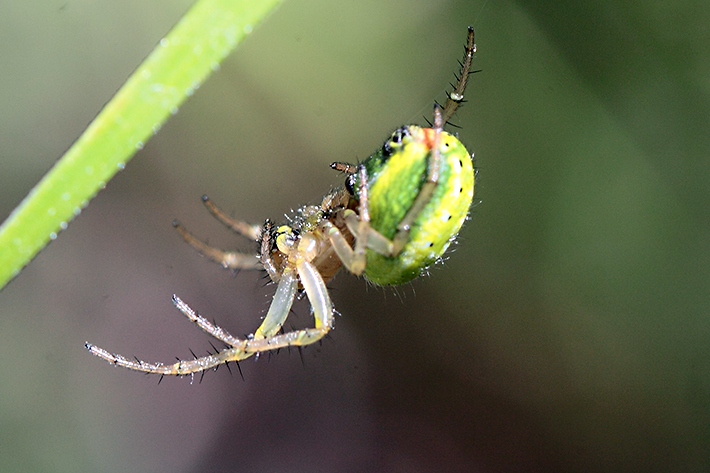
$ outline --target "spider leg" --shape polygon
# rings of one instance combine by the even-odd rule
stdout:
[[[262,269],[260,261],[255,255],[236,252],[229,252],[211,246],[200,240],[190,233],[179,222],[175,221],[172,224],[185,241],[203,255],[216,262],[226,269]]]
[[[273,229],[274,225],[271,220],[267,219],[262,228],[260,235],[260,252],[259,259],[264,270],[266,270],[273,282],[279,282],[282,275],[272,257],[273,237]]]
[[[448,98],[443,111],[443,124],[448,123],[458,107],[464,100],[464,93],[471,70],[470,71],[473,55],[476,51],[476,47],[474,39],[474,28],[469,25],[467,43],[465,49],[464,59],[462,63],[458,78],[457,85],[452,92],[448,93]]]
[[[298,288],[298,280],[293,270],[286,269],[278,285],[268,312],[260,326],[253,335],[252,339],[261,339],[271,337],[279,332],[289,313]],[[186,317],[204,331],[215,338],[232,347],[240,347],[248,342],[233,336],[223,329],[197,313],[178,297],[173,294],[173,303]]]
[[[365,270],[366,262],[366,256],[365,252],[370,234],[369,198],[367,183],[367,172],[364,166],[360,166],[359,171],[361,186],[360,191],[359,214],[359,223],[354,235],[357,235],[354,248],[353,257],[352,270],[354,274],[359,275]]]
[[[332,169],[349,174],[354,174],[358,172],[358,166],[347,163],[341,162],[334,162],[330,165]]]
[[[367,179],[367,173],[364,166],[358,166],[357,170],[360,179],[358,213],[345,208],[338,217],[339,224],[344,223],[355,238],[354,248],[350,245],[336,225],[326,221],[322,224],[334,250],[347,269],[355,275],[360,275],[364,272],[366,264],[366,255],[365,250],[373,244],[377,245],[383,238],[386,244],[392,245],[387,239],[370,227],[369,206]],[[370,244],[370,236],[374,237]]]
[[[257,241],[261,232],[261,226],[250,224],[241,220],[235,219],[229,216],[220,209],[204,194],[202,198],[204,204],[212,215],[219,221],[236,233],[245,237],[253,241]]]
[[[303,346],[311,344],[319,340],[331,330],[333,321],[333,307],[325,283],[316,268],[308,261],[303,259],[296,264],[298,276],[312,306],[315,323],[313,328],[304,329],[259,339],[255,337],[247,341],[244,348],[246,352],[253,353],[266,351],[289,346]]]
[[[253,336],[254,340],[272,337],[279,332],[291,309],[298,287],[298,279],[293,270],[286,268],[280,279],[270,307],[262,323]]]
[[[210,335],[228,345],[234,347],[240,346],[243,342],[243,341],[233,336],[223,329],[200,315],[192,309],[176,295],[172,295],[172,300],[176,308],[180,310],[186,317],[201,329]]]
[[[251,350],[247,348],[251,342],[271,338],[278,332],[289,313],[298,285],[298,279],[292,270],[287,270],[280,281],[272,303],[263,322],[254,335],[252,340],[244,340],[236,338],[220,327],[201,316],[175,295],[173,301],[178,309],[189,319],[204,331],[229,346],[219,352],[190,360],[179,360],[174,364],[152,363],[145,362],[138,359],[130,359],[122,355],[109,352],[102,348],[86,342],[85,347],[93,354],[115,365],[141,372],[165,375],[185,375],[207,370],[232,361],[239,361],[250,357],[260,350]]]
[[[345,266],[356,275],[360,275],[364,271],[366,263],[365,249],[369,248],[379,253],[390,256],[397,256],[408,242],[412,224],[430,201],[438,184],[442,158],[441,151],[441,138],[444,123],[441,108],[435,103],[434,110],[434,121],[433,132],[430,144],[431,150],[431,156],[427,173],[427,177],[409,210],[402,219],[397,226],[397,232],[391,241],[370,226],[367,175],[365,166],[359,168],[360,177],[359,192],[360,200],[357,214],[349,209],[343,211],[342,217],[349,230],[355,237],[355,247],[351,248],[335,225],[329,222],[325,224],[327,235],[334,249]]]
[[[203,371],[220,365],[230,361],[237,361],[248,357],[252,355],[251,353],[246,353],[240,348],[227,348],[215,354],[202,357],[187,361],[181,360],[173,364],[154,363],[150,363],[139,360],[129,359],[119,354],[113,354],[101,348],[86,342],[85,347],[93,354],[115,365],[133,370],[152,374],[171,375],[176,375],[181,376]]]
[[[433,138],[431,144],[431,157],[428,169],[427,177],[411,207],[397,226],[397,232],[393,240],[393,255],[399,254],[409,240],[411,226],[419,215],[430,201],[438,185],[440,168],[442,164],[441,145],[441,138],[444,126],[454,113],[464,98],[464,93],[470,73],[470,68],[473,56],[476,50],[473,27],[469,27],[467,43],[465,50],[465,54],[457,85],[454,90],[448,94],[448,99],[443,112],[437,103],[434,108]]]
[[[347,269],[358,276],[364,272],[366,263],[365,249],[370,249],[381,254],[394,257],[400,254],[409,240],[412,225],[431,200],[439,181],[442,158],[441,149],[443,128],[464,100],[464,93],[471,70],[471,63],[476,49],[473,27],[469,27],[464,57],[454,90],[448,94],[448,99],[443,111],[437,103],[434,107],[433,135],[428,139],[431,151],[426,180],[421,187],[418,194],[409,210],[398,224],[394,238],[390,240],[370,226],[367,175],[364,166],[338,162],[330,164],[333,169],[350,174],[359,173],[359,186],[358,191],[359,201],[357,213],[349,209],[343,210],[339,216],[355,239],[354,249],[344,238],[339,228],[339,223],[326,222],[323,226],[334,250]]]
[[[336,254],[346,268],[352,273],[359,276],[362,272],[356,273],[354,268],[355,252],[340,230],[330,222],[327,221],[323,223],[324,231],[328,238]],[[358,229],[359,220],[358,215],[351,211],[346,211],[351,213],[355,220],[354,228]],[[350,229],[351,233],[357,238],[357,234]]]
[[[441,110],[437,103],[434,107],[434,130],[433,139],[431,145],[431,158],[429,163],[427,177],[411,207],[397,226],[397,232],[393,239],[393,255],[399,254],[409,240],[409,235],[411,230],[411,226],[422,211],[430,201],[438,184],[439,178],[439,172],[441,165],[441,135],[444,123]]]

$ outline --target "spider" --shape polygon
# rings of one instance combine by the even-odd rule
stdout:
[[[332,163],[331,167],[347,175],[344,187],[334,190],[323,198],[320,205],[306,205],[297,210],[289,223],[278,226],[268,219],[261,227],[229,217],[204,195],[203,201],[207,208],[218,220],[238,234],[257,242],[260,250],[257,256],[217,249],[196,238],[177,222],[172,223],[182,237],[201,253],[225,268],[238,269],[264,269],[277,286],[273,300],[263,321],[256,331],[245,339],[238,338],[201,316],[174,294],[172,301],[185,316],[210,335],[228,346],[205,356],[170,364],[150,363],[114,354],[87,342],[85,346],[93,354],[115,365],[148,373],[179,376],[197,373],[264,352],[284,347],[309,345],[320,340],[333,328],[334,310],[326,285],[342,266],[355,275],[361,275],[377,285],[397,285],[414,279],[440,258],[457,235],[468,214],[474,191],[474,174],[471,155],[457,138],[442,129],[463,101],[473,55],[476,50],[473,27],[469,27],[465,52],[457,82],[443,109],[435,103],[433,126],[427,129],[414,125],[402,126],[371,156],[359,164]],[[315,323],[313,327],[283,333],[282,328],[295,298],[302,289],[311,303]]]

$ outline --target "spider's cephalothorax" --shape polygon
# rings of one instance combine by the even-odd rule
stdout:
[[[427,128],[411,125],[398,128],[381,148],[360,164],[332,163],[332,167],[347,174],[345,186],[326,195],[320,205],[308,205],[298,209],[289,224],[276,226],[268,219],[262,227],[228,217],[205,196],[202,200],[214,216],[237,233],[259,243],[258,256],[236,252],[228,252],[209,246],[189,233],[178,223],[173,224],[185,240],[203,254],[226,268],[239,269],[265,269],[277,287],[273,300],[259,328],[246,339],[236,338],[195,312],[175,295],[172,301],[182,313],[206,332],[226,344],[226,348],[209,355],[171,364],[149,363],[115,354],[86,342],[86,347],[94,354],[116,365],[140,371],[165,375],[185,375],[204,371],[232,361],[238,361],[259,353],[287,346],[304,346],[320,340],[332,327],[334,309],[325,284],[342,267],[379,285],[397,285],[414,279],[440,258],[458,233],[466,217],[473,198],[474,180],[472,157],[460,141],[443,129],[463,99],[475,46],[473,29],[469,27],[468,39],[458,81],[442,110],[435,104],[433,127]],[[298,290],[303,290],[311,303],[315,322],[314,327],[282,333],[282,328]]]

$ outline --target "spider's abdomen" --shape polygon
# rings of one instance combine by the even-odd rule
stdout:
[[[468,213],[474,193],[474,173],[470,154],[459,140],[449,133],[440,132],[441,162],[438,181],[431,199],[413,222],[408,240],[401,253],[394,257],[388,257],[371,250],[367,251],[366,277],[377,284],[386,285],[400,284],[416,278],[429,266],[442,256],[459,231]],[[427,176],[435,130],[411,125],[398,129],[379,151],[362,163],[367,168],[371,227],[391,240],[397,232],[397,227],[412,206]]]

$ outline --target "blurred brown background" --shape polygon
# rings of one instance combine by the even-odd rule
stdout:
[[[457,1],[344,2],[288,0],[246,42],[59,237],[0,296],[0,469],[4,472],[203,472],[212,471],[395,472],[708,471],[710,467],[710,191],[710,25],[710,4],[703,2],[571,2]],[[175,218],[215,245],[252,250],[211,219],[199,200],[205,192],[232,215],[260,223],[320,197],[343,180],[327,164],[366,158],[399,124],[423,121],[455,71],[469,23],[476,27],[478,51],[466,106],[455,117],[462,141],[477,154],[477,204],[449,260],[409,286],[380,289],[343,273],[330,285],[339,316],[331,338],[299,355],[294,351],[242,363],[245,380],[222,369],[202,381],[149,377],[113,368],[84,351],[84,340],[153,362],[207,351],[209,341],[170,304],[173,292],[237,335],[255,330],[274,290],[257,273],[233,275],[202,258],[180,240],[169,223]],[[174,0],[92,2],[29,0],[3,3],[0,18],[0,219],[4,219],[77,136],[191,2]],[[310,324],[308,304],[299,303],[292,318],[297,325]]]

